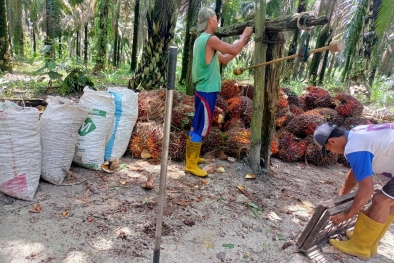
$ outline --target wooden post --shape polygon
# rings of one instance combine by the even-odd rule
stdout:
[[[260,160],[261,142],[262,124],[264,104],[265,72],[265,66],[254,68],[254,81],[255,85],[253,103],[253,113],[251,123],[251,135],[250,139],[251,145],[249,154],[249,158],[252,170],[257,173],[261,173]],[[255,41],[254,62],[256,65],[266,61],[266,53],[267,45],[261,41],[264,39],[265,27],[266,5],[266,0],[257,0],[256,18],[255,25]]]
[[[264,107],[262,121],[263,124],[261,138],[261,153],[262,167],[267,171],[269,171],[269,167],[271,151],[271,143],[273,135],[275,131],[275,114],[278,106],[280,85],[280,75],[281,63],[275,63],[267,66],[265,73],[265,84]],[[275,31],[266,31],[266,38],[268,43],[266,58],[268,61],[277,59],[283,56],[285,39],[283,33]]]

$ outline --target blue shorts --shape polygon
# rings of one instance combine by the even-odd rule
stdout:
[[[387,182],[385,186],[381,189],[381,192],[388,197],[392,199],[394,199],[394,178],[391,179],[391,180]]]
[[[218,92],[201,92],[195,91],[195,111],[193,121],[192,123],[193,133],[197,134],[203,137],[209,134],[211,127],[212,120],[216,102],[218,94]]]

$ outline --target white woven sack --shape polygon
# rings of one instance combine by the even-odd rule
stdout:
[[[39,111],[35,108],[22,108],[9,101],[0,104],[0,144],[1,148],[0,153],[0,192],[13,197],[25,200],[32,200],[38,187],[41,171],[41,151],[39,127]]]
[[[87,108],[91,110],[87,118],[78,131],[78,139],[76,147],[76,151],[74,157],[74,162],[81,166],[96,170],[100,170],[104,160],[105,147],[111,135],[114,125],[114,116],[115,108],[114,99],[112,95],[104,91],[94,91],[86,87],[79,103],[80,107]]]
[[[66,176],[65,170],[69,170],[74,156],[76,143],[78,138],[78,130],[84,122],[90,110],[81,108],[77,105],[73,105],[69,100],[59,97],[54,97],[50,96],[48,105],[40,119],[40,128],[42,152],[42,166],[41,177],[48,182],[55,184],[61,184]]]
[[[116,159],[120,159],[124,154],[127,149],[133,129],[138,117],[138,94],[131,90],[126,88],[116,87],[112,87],[108,89],[108,92],[114,96],[116,110],[115,111],[115,116],[114,127],[111,138],[107,144],[105,152],[105,160],[111,161]]]

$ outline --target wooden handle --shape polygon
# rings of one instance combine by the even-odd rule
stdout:
[[[267,65],[287,60],[296,58],[300,55],[296,54],[295,54],[293,55],[274,60],[266,62],[252,66],[243,68],[234,68],[233,73],[235,75],[241,75],[245,70],[254,68]],[[340,51],[344,49],[344,44],[343,40],[340,40],[336,41],[332,41],[328,46],[315,49],[309,51],[308,54],[311,54],[321,52],[328,50],[332,51],[330,52],[335,52]]]

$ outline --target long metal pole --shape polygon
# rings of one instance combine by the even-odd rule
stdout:
[[[172,115],[173,93],[175,85],[175,77],[177,56],[178,48],[171,46],[169,52],[168,70],[167,79],[166,105],[165,110],[164,128],[163,143],[162,154],[161,158],[160,181],[159,188],[158,207],[158,211],[156,224],[155,243],[153,259],[153,263],[160,263],[160,250],[162,227],[164,204],[166,181],[167,170],[168,154],[170,134],[171,119]]]

